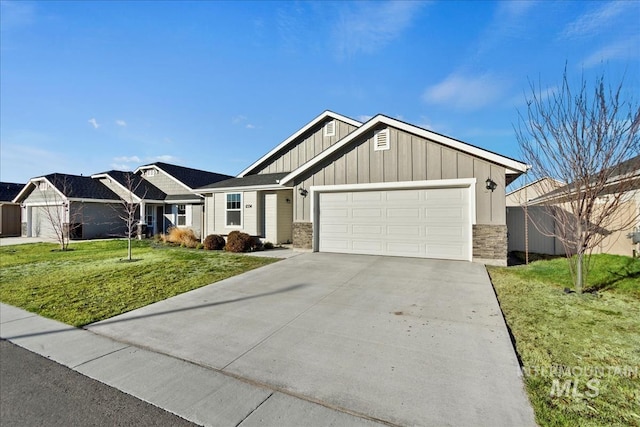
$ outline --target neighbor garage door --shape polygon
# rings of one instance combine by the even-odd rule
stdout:
[[[462,260],[471,260],[471,216],[469,188],[443,188],[329,192],[320,193],[318,199],[318,251],[325,252],[402,256]]]
[[[62,221],[62,208],[56,206],[44,207],[32,207],[32,213],[31,236],[45,238],[56,238],[56,232],[52,223],[53,220],[59,228]]]

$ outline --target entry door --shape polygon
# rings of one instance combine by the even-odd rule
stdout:
[[[469,187],[461,188],[412,189],[364,191],[328,192],[319,194],[318,250],[322,252],[330,252],[417,257],[462,260],[471,260],[472,230]]]

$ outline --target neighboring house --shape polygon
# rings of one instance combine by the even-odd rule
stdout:
[[[17,196],[24,186],[24,184],[0,182],[0,237],[13,237],[21,235],[21,223],[20,214],[21,216],[20,205],[17,203],[13,203],[13,199]]]
[[[292,241],[294,247],[329,252],[403,256],[478,261],[506,265],[507,247],[505,187],[529,168],[523,163],[383,115],[377,115],[364,124],[327,110],[240,173],[236,178],[199,188],[196,192],[205,196],[205,234],[227,234],[233,230],[241,230],[276,243]]]
[[[149,196],[142,197],[142,204],[141,209],[144,213],[143,221],[156,232],[164,232],[171,226],[191,228],[198,237],[202,237],[202,225],[204,213],[204,197],[193,192],[195,189],[203,186],[232,178],[232,176],[159,162],[138,167],[135,172],[141,176],[154,187],[165,195],[163,199],[159,200]],[[139,196],[145,195],[143,190]]]
[[[508,252],[517,251],[556,255],[564,255],[565,251],[559,239],[543,234],[531,220],[531,216],[535,217],[540,230],[555,230],[555,220],[549,215],[544,207],[538,206],[529,206],[530,201],[564,185],[562,182],[549,177],[545,177],[527,184],[506,194],[506,215],[508,235]]]
[[[22,230],[24,236],[33,237],[56,238],[61,230],[65,233],[70,233],[70,237],[76,239],[89,239],[114,236],[122,236],[124,232],[123,222],[119,219],[120,197],[92,177],[55,173],[40,177],[33,178],[26,184],[13,201],[20,204],[22,208]]]
[[[615,194],[622,197],[622,202],[617,212],[611,215],[608,226],[600,231],[603,238],[602,242],[594,249],[592,253],[605,253],[630,256],[640,254],[640,245],[636,244],[628,237],[633,231],[640,230],[640,156],[636,156],[616,166],[609,171],[605,171],[610,177],[599,198],[603,201]],[[581,191],[573,184],[563,185],[559,186],[529,201],[527,208],[529,219],[528,225],[529,252],[549,254],[565,254],[564,249],[557,238],[545,236],[536,229],[553,230],[559,227],[549,213],[549,206],[560,209],[565,205],[567,192]],[[521,241],[526,234],[524,228],[524,220],[516,217],[523,217],[525,213],[519,213],[515,209],[508,214],[508,220],[511,224],[509,228],[509,250],[524,250],[524,245]],[[625,182],[625,190],[623,194],[616,193],[619,182]],[[631,220],[632,225],[622,230],[616,231]],[[532,223],[541,224],[536,228]]]
[[[54,238],[57,234],[54,228],[63,223],[66,230],[71,230],[71,238],[90,239],[104,237],[125,236],[126,228],[123,200],[139,205],[135,218],[138,226],[138,234],[148,236],[165,232],[171,226],[191,228],[199,237],[202,231],[203,197],[193,193],[193,188],[231,178],[231,176],[159,162],[139,167],[135,172],[111,171],[95,174],[90,177],[64,174],[52,174],[31,179],[21,190],[13,201],[22,205],[23,236]]]

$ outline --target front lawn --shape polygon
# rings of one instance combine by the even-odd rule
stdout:
[[[127,242],[120,240],[71,243],[69,251],[61,252],[56,244],[43,243],[0,247],[0,301],[76,326],[81,326],[111,317],[250,270],[274,262],[274,259],[232,254],[223,252],[187,249],[175,247],[159,246],[147,241],[133,241],[133,262],[126,262]]]
[[[504,316],[515,339],[517,351],[522,362],[527,390],[536,414],[537,422],[543,426],[565,426],[640,425],[640,260],[621,256],[595,255],[587,287],[591,292],[580,295],[564,292],[565,287],[572,288],[567,261],[563,259],[534,262],[524,267],[488,267]]]

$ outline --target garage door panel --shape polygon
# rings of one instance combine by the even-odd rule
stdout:
[[[318,201],[318,249],[322,251],[348,253],[470,260],[471,248],[470,188],[457,188],[355,191],[336,193],[320,193]]]
[[[354,224],[352,227],[352,235],[378,236],[383,236],[384,227],[380,225],[366,225]]]

